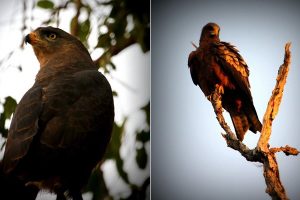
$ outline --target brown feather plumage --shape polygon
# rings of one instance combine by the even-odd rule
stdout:
[[[57,193],[59,199],[64,199],[64,193],[67,191],[73,199],[81,199],[81,189],[86,183],[92,170],[101,159],[110,140],[114,117],[114,107],[111,87],[105,77],[98,71],[85,47],[79,40],[60,29],[51,27],[41,27],[26,36],[25,41],[31,44],[40,63],[40,70],[37,75],[35,84],[29,89],[21,100],[15,111],[9,131],[3,161],[3,172],[8,176],[16,178],[29,187],[35,187],[35,189],[48,189]]]
[[[254,106],[250,89],[250,84],[248,79],[249,75],[249,70],[247,64],[234,46],[226,42],[221,42],[219,38],[219,33],[220,29],[218,25],[214,23],[209,23],[203,27],[199,43],[199,47],[194,51],[191,52],[188,59],[188,65],[190,69],[191,76],[194,84],[199,86],[205,95],[206,96],[210,95],[215,89],[216,85],[221,85],[224,89],[224,93],[222,96],[222,106],[230,113],[238,139],[242,141],[246,132],[249,128],[253,132],[261,131],[262,126],[259,120]]]

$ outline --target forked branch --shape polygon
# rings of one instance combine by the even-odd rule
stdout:
[[[235,135],[225,121],[222,112],[223,112],[222,107],[221,96],[217,85],[213,94],[209,98],[215,111],[217,120],[226,133],[221,135],[225,138],[227,143],[228,147],[238,151],[249,161],[254,162],[259,162],[263,164],[264,174],[265,181],[267,186],[266,192],[271,196],[273,200],[278,199],[284,200],[288,199],[284,188],[280,180],[279,173],[278,165],[276,159],[275,153],[281,151],[288,155],[298,155],[299,151],[295,148],[288,146],[276,148],[270,148],[268,143],[271,135],[272,123],[276,116],[278,112],[281,101],[283,94],[284,88],[289,70],[290,66],[291,55],[290,50],[290,43],[287,43],[285,47],[285,52],[284,63],[280,66],[276,80],[276,84],[269,101],[264,117],[263,122],[263,126],[259,140],[255,149],[250,149],[243,143],[237,139]]]

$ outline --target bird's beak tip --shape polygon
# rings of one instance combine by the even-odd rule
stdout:
[[[27,43],[31,44],[30,43],[30,34],[28,34],[27,36],[26,34],[24,41],[27,46]]]

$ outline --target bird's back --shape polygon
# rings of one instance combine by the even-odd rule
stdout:
[[[114,115],[114,110],[112,92],[109,84],[104,76],[96,70],[84,70],[71,74],[66,74],[57,76],[46,85],[40,86],[37,82],[34,87],[40,94],[39,101],[32,97],[30,93],[35,90],[29,90],[27,95],[31,98],[26,98],[22,100],[14,118],[11,124],[17,124],[18,114],[24,112],[30,108],[21,105],[29,105],[35,102],[40,102],[33,108],[33,112],[38,106],[42,109],[36,111],[38,114],[29,118],[27,122],[31,124],[36,122],[38,127],[34,127],[26,131],[32,140],[25,140],[18,143],[14,142],[19,139],[21,131],[24,127],[16,125],[16,127],[10,130],[7,146],[7,150],[4,162],[7,169],[10,169],[19,177],[29,183],[39,182],[39,186],[54,190],[59,185],[64,188],[68,188],[73,185],[78,188],[82,187],[85,183],[92,169],[102,157],[109,142],[111,134]],[[10,165],[10,160],[18,160],[17,164]]]

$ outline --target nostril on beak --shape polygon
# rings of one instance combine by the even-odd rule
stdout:
[[[29,34],[25,36],[25,41],[24,39],[26,45],[28,42],[30,44],[31,40],[30,42],[30,35]]]

